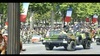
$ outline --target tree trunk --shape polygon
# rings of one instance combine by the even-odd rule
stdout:
[[[54,27],[54,11],[52,9],[51,16],[51,29],[55,28]]]

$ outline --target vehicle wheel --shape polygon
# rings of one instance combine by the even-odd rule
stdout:
[[[54,46],[47,44],[45,44],[46,51],[47,50],[53,50],[53,48]]]
[[[67,50],[67,46],[69,45],[65,45],[63,46],[65,50]]]
[[[70,51],[75,51],[75,48],[76,46],[74,41],[71,41],[70,44],[68,44],[67,50]]]
[[[91,44],[90,40],[88,40],[84,42],[83,47],[85,49],[90,49]]]

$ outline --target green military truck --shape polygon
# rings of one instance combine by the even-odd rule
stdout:
[[[99,45],[100,45],[100,36],[96,36],[96,44]]]
[[[99,25],[98,31],[97,31],[95,39],[96,39],[96,44],[99,45],[100,45],[100,27]]]
[[[78,32],[80,31],[76,32],[76,36],[75,34],[76,38],[76,45],[82,45],[84,49],[90,49],[92,41],[91,36],[90,38],[90,33],[86,32]],[[78,33],[78,34],[77,35],[77,33]]]
[[[92,41],[88,38],[82,38],[84,34],[83,33],[79,35],[77,35],[77,36],[72,33],[69,32],[67,33],[63,31],[59,30],[52,30],[50,31],[49,32],[49,37],[45,37],[42,43],[45,45],[46,50],[53,50],[54,46],[58,47],[63,46],[66,50],[73,51],[74,51],[76,46],[79,45],[83,45],[84,50],[85,49],[89,49],[90,47],[90,43],[91,45],[90,41]]]

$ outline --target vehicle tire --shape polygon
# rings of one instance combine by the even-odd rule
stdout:
[[[46,51],[47,50],[53,50],[54,45],[53,47],[53,45],[45,44]]]
[[[74,41],[71,41],[69,45],[68,43],[67,50],[70,51],[75,51],[75,49],[76,45]]]
[[[85,41],[84,40],[83,48],[86,49],[90,49],[91,43],[91,41],[89,40]]]
[[[67,50],[67,46],[69,45],[64,45],[64,49]]]

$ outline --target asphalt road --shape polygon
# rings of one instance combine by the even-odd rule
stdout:
[[[45,46],[40,42],[38,43],[33,43],[27,44],[23,44],[23,48],[27,49],[25,50],[27,51],[23,51],[19,54],[100,54],[100,45],[96,45],[96,43],[95,42],[91,44],[91,48],[89,49],[83,49],[82,45],[76,46],[76,51],[68,51],[64,50],[64,47],[58,47],[56,48],[55,46],[53,50],[49,50],[49,51],[45,49]]]

